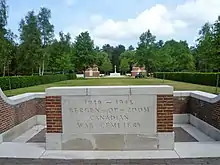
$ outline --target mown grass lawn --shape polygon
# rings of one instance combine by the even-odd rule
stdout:
[[[70,86],[111,86],[130,85],[170,85],[174,87],[174,90],[198,90],[211,93],[215,93],[216,92],[216,88],[215,87],[200,85],[188,83],[165,80],[151,78],[147,79],[143,79],[123,78],[101,78],[99,79],[80,79],[64,81],[48,84],[41,85],[23,88],[16,89],[4,91],[4,92],[7,96],[11,96],[25,93],[30,92],[44,92],[46,88],[51,87]],[[220,93],[220,88],[218,88],[218,93]]]

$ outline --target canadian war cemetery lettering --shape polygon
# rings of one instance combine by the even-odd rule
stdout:
[[[157,124],[156,123],[155,116],[156,116],[155,107],[154,102],[155,104],[155,96],[148,96],[144,102],[141,96],[137,97],[129,98],[125,96],[110,96],[106,99],[102,99],[99,95],[96,100],[95,96],[86,98],[86,100],[84,96],[83,98],[77,97],[73,98],[69,96],[66,96],[62,99],[64,100],[63,104],[65,111],[63,114],[64,124],[66,120],[67,121],[68,129],[72,129],[71,133],[78,133],[82,132],[87,133],[114,133],[118,134],[123,133],[133,133],[142,132],[151,134],[156,132],[156,127],[153,126]],[[65,126],[63,131],[65,132]]]

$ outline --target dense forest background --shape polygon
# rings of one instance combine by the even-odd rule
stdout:
[[[148,30],[140,35],[137,47],[135,49],[132,45],[126,48],[124,45],[112,46],[107,43],[101,47],[95,46],[93,41],[90,36],[89,32],[83,32],[74,38],[68,33],[64,34],[61,30],[59,34],[59,39],[55,39],[54,28],[50,21],[51,17],[51,11],[47,8],[41,8],[39,13],[35,13],[34,11],[29,11],[21,20],[19,24],[19,34],[18,36],[7,27],[8,11],[6,0],[0,0],[0,76],[15,75],[33,75],[35,74],[42,75],[50,73],[81,72],[93,64],[97,64],[102,73],[108,73],[112,71],[115,64],[117,67],[117,71],[123,73],[130,72],[132,66],[136,64],[140,66],[145,65],[147,72],[180,72],[187,71],[192,72],[196,71],[201,72],[216,72],[220,71],[220,17],[218,17],[214,24],[206,23],[202,26],[200,31],[198,32],[199,36],[194,47],[190,47],[186,41],[178,41],[172,40],[166,41],[158,40],[155,35]]]

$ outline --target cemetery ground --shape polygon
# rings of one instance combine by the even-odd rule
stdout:
[[[195,91],[195,90],[207,92],[216,94],[216,87],[212,86],[208,86],[195,84],[189,83],[181,82],[151,78],[142,79],[126,78],[107,78],[109,79],[103,78],[98,78],[100,79],[95,78],[92,78],[88,79],[80,79],[70,80],[53,83],[35,86],[10,90],[4,91],[4,93],[8,96],[12,96],[25,93],[34,92],[44,92],[46,88],[51,87],[73,86],[112,86],[141,85],[168,85],[173,86],[175,91]],[[217,92],[219,95],[220,91],[220,88],[217,88]]]
[[[0,141],[0,165],[13,164],[21,165],[26,164],[38,165],[59,164],[65,165],[70,164],[78,165],[79,164],[104,165],[117,164],[126,165],[130,164],[161,165],[203,165],[207,164],[214,165],[220,165],[220,154],[219,149],[220,145],[219,140],[214,139],[211,135],[219,133],[209,124],[215,123],[216,116],[219,117],[217,112],[220,106],[219,102],[215,103],[212,102],[214,99],[212,95],[203,92],[192,95],[186,95],[197,91],[202,91],[216,94],[216,87],[200,85],[196,84],[166,80],[151,78],[140,79],[128,78],[90,78],[88,79],[77,79],[35,86],[4,91],[7,96],[16,96],[11,100],[2,94],[2,103],[0,98],[0,111],[3,106],[2,116],[8,118],[4,125],[15,123],[14,127],[2,134],[2,144]],[[172,126],[174,134],[174,150],[168,150],[164,149],[156,150],[144,150],[142,147],[150,145],[150,141],[146,141],[138,136],[135,141],[130,141],[132,145],[130,146],[133,150],[118,151],[110,150],[102,151],[101,149],[96,151],[84,149],[80,150],[71,150],[71,144],[64,150],[47,150],[46,144],[49,144],[47,137],[48,130],[50,129],[49,124],[45,121],[57,121],[59,117],[51,115],[61,105],[58,100],[59,94],[55,99],[55,107],[51,101],[46,99],[46,105],[44,105],[45,97],[49,93],[45,93],[45,88],[54,87],[85,86],[110,86],[125,86],[127,85],[169,85],[173,87],[175,92],[174,100],[175,114],[173,114]],[[204,113],[200,116],[193,116],[194,112],[194,106]],[[35,95],[31,92],[42,92],[35,96],[23,95],[26,99],[16,95],[27,93]],[[51,114],[45,114],[48,105],[52,105]],[[80,146],[84,146],[85,142],[81,143],[76,142],[76,148]],[[160,141],[169,144],[169,136],[165,139]],[[58,124],[57,129],[64,128],[66,123],[62,122],[62,127]],[[110,146],[114,146],[114,139],[109,139]],[[97,144],[105,145],[101,140],[97,140]],[[204,122],[207,118],[211,117],[213,121]],[[169,102],[163,101],[165,109]],[[52,138],[52,145],[54,138],[56,141],[56,132]],[[119,145],[120,143],[120,138],[116,138]],[[190,96],[191,104],[187,103]],[[67,118],[60,117],[64,122]],[[218,93],[220,93],[220,88],[217,88]],[[170,120],[165,119],[164,123]],[[194,95],[199,95],[199,99]],[[74,93],[73,90],[68,92]],[[144,96],[148,96],[145,92]],[[183,107],[184,111],[180,111]],[[140,146],[140,150],[136,149]],[[29,96],[31,100],[27,99]],[[125,142],[128,144],[129,140]],[[157,88],[152,86],[151,88]],[[69,124],[73,126],[75,124]],[[28,111],[28,113],[23,112]],[[1,141],[1,133],[0,138]]]

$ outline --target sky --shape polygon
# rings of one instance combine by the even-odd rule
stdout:
[[[191,45],[195,44],[195,40],[198,36],[198,33],[202,25],[208,22],[213,23],[220,14],[220,0],[34,0],[7,0],[7,4],[9,5],[9,13],[8,26],[14,33],[18,34],[19,23],[22,18],[24,18],[28,11],[33,10],[37,12],[39,11],[40,7],[46,7],[50,9],[52,13],[51,23],[55,26],[55,33],[57,37],[60,30],[65,33],[69,32],[72,36],[73,39],[82,32],[89,31],[91,37],[94,41],[95,45],[101,46],[105,44],[117,45],[122,44],[126,46],[132,45],[136,46],[140,35],[149,29],[157,38],[157,40],[168,40],[172,39],[179,40],[186,40]]]

